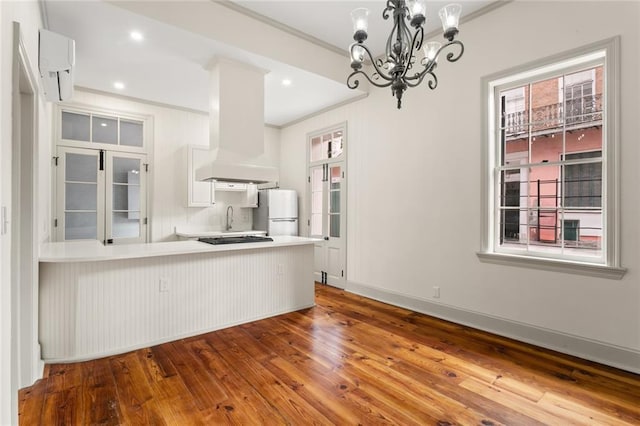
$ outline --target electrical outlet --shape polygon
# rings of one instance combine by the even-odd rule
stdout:
[[[277,267],[277,274],[279,275],[283,275],[284,273],[284,265],[282,264],[278,264]]]
[[[440,287],[436,286],[434,286],[433,289],[433,298],[440,298]]]
[[[169,282],[168,278],[164,278],[164,277],[159,279],[159,292],[168,292],[169,290]]]

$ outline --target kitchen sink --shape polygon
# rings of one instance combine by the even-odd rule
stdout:
[[[273,241],[273,239],[269,237],[249,235],[243,236],[224,237],[208,238],[199,238],[198,241],[213,245],[224,244],[249,243],[256,242],[266,242]]]

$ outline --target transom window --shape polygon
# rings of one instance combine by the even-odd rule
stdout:
[[[493,255],[504,255],[503,259],[516,259],[522,263],[524,259],[551,260],[556,269],[559,261],[566,263],[597,265],[619,269],[617,248],[615,196],[615,153],[616,135],[614,126],[615,100],[614,79],[613,40],[596,47],[519,69],[484,79],[485,91],[488,100],[486,157],[485,222],[481,259]]]

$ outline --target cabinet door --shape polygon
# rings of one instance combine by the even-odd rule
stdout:
[[[197,181],[195,178],[195,172],[199,167],[203,166],[209,157],[209,151],[208,147],[200,146],[188,146],[187,161],[187,175],[188,207],[210,207],[215,203],[215,199],[212,181]]]
[[[245,203],[247,208],[248,207],[258,207],[258,189],[256,184],[248,184],[247,186]]]
[[[189,207],[211,207],[214,203],[214,194],[212,182],[192,181],[192,186],[190,194]]]

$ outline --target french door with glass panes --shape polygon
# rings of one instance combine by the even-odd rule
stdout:
[[[146,242],[147,231],[146,208],[146,178],[145,155],[83,148],[58,147],[57,155],[56,186],[57,201],[55,225],[57,241],[84,240],[98,240],[106,244]]]
[[[340,288],[345,288],[346,275],[346,179],[344,141],[344,127],[310,136],[309,192],[310,198],[309,236],[323,240],[314,245],[314,277],[317,282],[325,283]]]

